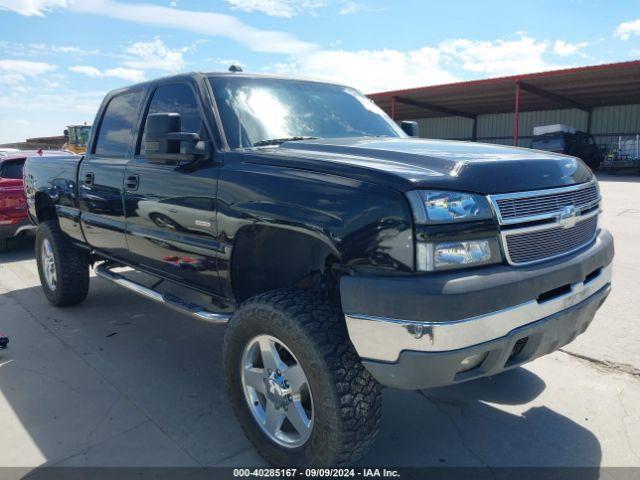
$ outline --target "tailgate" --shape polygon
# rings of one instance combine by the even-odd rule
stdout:
[[[10,225],[15,223],[27,217],[27,208],[26,199],[23,188],[23,181],[20,179],[0,179],[0,225]]]

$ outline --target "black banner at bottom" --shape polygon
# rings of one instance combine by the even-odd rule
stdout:
[[[313,479],[334,478],[357,479],[408,479],[424,480],[428,479],[447,480],[499,480],[503,479],[534,480],[589,480],[593,479],[616,480],[640,480],[640,467],[463,467],[413,467],[409,468],[383,467],[310,468],[240,467],[56,467],[22,468],[1,467],[0,472],[0,480],[137,480],[156,479],[160,480],[251,479],[257,478],[276,479]]]

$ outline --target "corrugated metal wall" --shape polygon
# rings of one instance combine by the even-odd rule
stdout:
[[[607,146],[618,141],[618,135],[626,134],[624,138],[629,138],[640,132],[640,104],[598,107],[593,109],[591,130],[599,144]],[[520,146],[529,146],[534,126],[562,123],[572,126],[579,130],[585,131],[587,127],[588,116],[585,111],[574,109],[562,109],[528,112],[521,112],[519,120]],[[443,117],[418,120],[421,136],[427,138],[470,140],[472,135],[473,121],[469,119],[460,117]],[[513,113],[479,115],[477,129],[478,141],[492,143],[511,144],[513,136]]]
[[[592,121],[592,133],[597,134],[620,133],[640,133],[640,104],[633,105],[611,106],[601,107],[594,109]]]
[[[471,138],[472,132],[473,120],[462,117],[439,117],[435,118],[421,119],[417,120],[419,127],[420,136],[426,138],[449,139],[462,139],[467,140]]]

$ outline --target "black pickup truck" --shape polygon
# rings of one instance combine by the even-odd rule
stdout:
[[[339,465],[355,462],[373,442],[381,420],[381,385],[413,390],[446,385],[499,373],[556,350],[584,332],[610,291],[613,250],[612,235],[599,227],[600,192],[593,174],[580,159],[547,152],[483,144],[411,138],[417,127],[413,121],[398,126],[366,97],[351,88],[327,83],[233,73],[179,75],[110,92],[99,109],[85,157],[30,158],[24,172],[30,219],[37,224],[36,256],[44,292],[52,304],[60,307],[80,303],[88,293],[90,267],[100,276],[204,321],[227,325],[222,361],[228,392],[239,422],[260,453],[274,465]],[[148,276],[154,280],[146,283],[134,279]]]

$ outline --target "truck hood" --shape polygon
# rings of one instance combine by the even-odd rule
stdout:
[[[591,181],[592,173],[580,159],[550,152],[480,143],[409,138],[384,138],[360,137],[358,138],[323,139],[288,142],[274,148],[247,153],[247,160],[261,163],[260,158],[268,157],[268,163],[353,177],[378,183],[382,181],[402,190],[417,188],[433,188],[466,191],[487,194],[544,189],[571,185]]]

